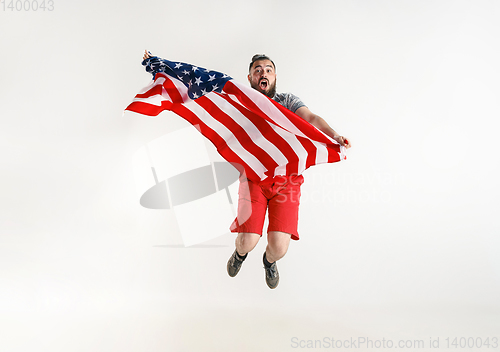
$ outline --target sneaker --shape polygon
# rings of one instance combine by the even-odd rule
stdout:
[[[269,288],[273,289],[277,287],[279,282],[279,275],[276,262],[274,262],[269,268],[264,264],[265,273],[266,277],[266,282]],[[266,253],[264,253],[263,260],[266,258]]]
[[[229,259],[227,265],[227,271],[229,275],[229,276],[234,277],[237,275],[240,269],[243,262],[243,260],[238,259],[237,255],[237,251],[235,250]]]

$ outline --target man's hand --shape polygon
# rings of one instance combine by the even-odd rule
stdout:
[[[149,52],[150,51],[145,50],[143,57],[143,60],[145,60],[151,57],[152,57]]]
[[[341,145],[347,148],[347,149],[351,147],[351,145],[350,141],[346,138],[342,136],[338,135],[334,137],[335,141],[336,141]]]
[[[295,111],[296,114],[332,138],[336,141],[341,145],[347,148],[351,147],[350,141],[346,138],[340,135],[332,129],[324,119],[317,115],[311,112],[306,106],[302,106]]]

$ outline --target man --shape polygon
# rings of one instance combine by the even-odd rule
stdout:
[[[242,180],[240,184],[238,208],[238,216],[231,226],[231,232],[239,232],[235,242],[236,248],[227,264],[228,274],[232,277],[236,276],[249,252],[253,250],[262,236],[262,232],[266,210],[268,210],[269,226],[267,230],[268,236],[268,244],[263,256],[266,282],[270,289],[278,287],[279,277],[276,262],[286,254],[291,239],[298,240],[299,236],[297,232],[300,191],[300,186],[303,182],[303,175],[292,175],[290,176],[278,176],[258,184],[248,180]],[[299,98],[289,93],[276,93],[276,68],[274,63],[267,55],[254,55],[249,66],[248,80],[251,87],[277,102],[302,118],[335,140],[341,145],[347,148],[351,147],[350,141],[333,130],[324,119],[311,112]],[[250,216],[247,220],[240,224],[238,219],[248,217],[239,215],[244,213]]]

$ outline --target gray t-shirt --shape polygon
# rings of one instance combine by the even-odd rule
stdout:
[[[289,110],[295,113],[295,111],[301,107],[306,106],[298,97],[290,93],[276,93],[272,99],[274,100]]]

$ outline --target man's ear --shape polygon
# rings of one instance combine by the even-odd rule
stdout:
[[[249,73],[247,77],[249,82],[251,82],[250,74]]]

